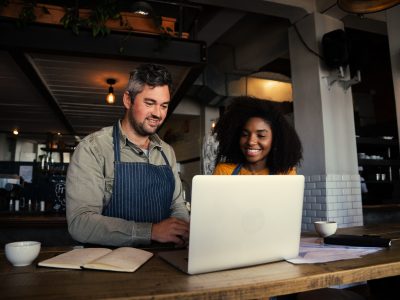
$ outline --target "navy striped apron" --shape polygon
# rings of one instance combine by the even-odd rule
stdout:
[[[171,212],[170,210],[175,186],[175,179],[167,158],[161,149],[159,149],[165,161],[166,165],[159,166],[144,162],[120,162],[120,136],[118,122],[113,129],[114,157],[114,180],[112,197],[108,205],[103,211],[103,215],[141,222],[157,223],[169,217]]]

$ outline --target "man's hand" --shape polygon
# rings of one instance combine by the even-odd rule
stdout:
[[[172,217],[167,219],[166,219],[157,224],[153,224],[152,228],[151,239],[158,242],[172,242],[178,245],[184,245],[188,241],[189,235],[189,223],[185,221]]]

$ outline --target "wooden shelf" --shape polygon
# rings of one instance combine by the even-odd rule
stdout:
[[[400,166],[400,160],[377,159],[359,159],[358,161],[358,165],[361,166]]]
[[[0,212],[0,228],[33,228],[31,227],[40,228],[68,227],[67,225],[65,213],[45,212],[10,212]]]
[[[393,184],[393,181],[386,180],[384,181],[370,180],[366,180],[365,183],[368,184]]]
[[[115,20],[109,19],[105,21],[105,26],[111,30],[125,32],[129,32],[133,31],[139,33],[158,35],[162,34],[163,32],[174,37],[178,37],[188,39],[190,34],[186,32],[182,32],[181,37],[175,30],[176,18],[161,16],[161,26],[164,30],[160,29],[155,23],[153,17],[139,15],[132,12],[120,12],[121,17]],[[36,17],[34,21],[35,23],[48,24],[60,26],[64,25],[59,21],[65,16],[66,12],[65,8],[61,6],[38,3],[33,8],[33,12]],[[24,4],[20,1],[12,1],[0,10],[0,16],[15,19],[19,19],[19,14]],[[81,8],[78,10],[79,18],[86,20],[90,18],[92,11],[88,9]]]
[[[356,143],[362,145],[369,145],[390,146],[394,146],[399,145],[399,144],[398,140],[392,139],[391,140],[387,139],[372,137],[360,137],[356,138]]]
[[[389,203],[387,204],[366,205],[362,205],[363,209],[395,209],[400,209],[400,204]]]

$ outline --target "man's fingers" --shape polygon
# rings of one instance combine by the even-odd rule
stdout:
[[[153,224],[152,239],[162,242],[172,242],[178,245],[185,245],[189,237],[189,223],[179,219],[175,218],[169,218],[157,224]]]
[[[175,218],[171,218],[168,220],[171,220],[171,222],[181,226],[189,227],[189,223],[183,220],[182,220]]]

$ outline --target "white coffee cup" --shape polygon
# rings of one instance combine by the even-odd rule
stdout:
[[[15,242],[9,243],[5,245],[5,254],[8,260],[15,266],[25,266],[29,265],[38,257],[41,247],[41,243],[36,241],[21,241],[19,242]]]
[[[326,237],[335,234],[335,233],[337,229],[337,223],[334,221],[315,221],[314,224],[315,229],[319,236],[324,237]]]

